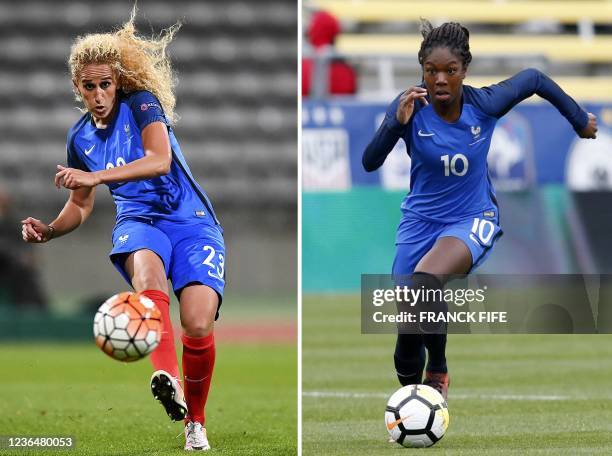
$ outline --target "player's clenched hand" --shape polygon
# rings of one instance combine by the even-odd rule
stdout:
[[[50,227],[39,220],[31,217],[29,217],[21,221],[22,225],[22,237],[25,242],[36,243],[40,243],[47,242],[51,238],[52,230]]]
[[[94,187],[100,183],[95,174],[95,173],[88,172],[72,168],[66,168],[61,165],[57,165],[58,172],[55,176],[55,184],[57,188],[64,187],[68,189],[73,190],[84,187]]]
[[[595,139],[597,130],[597,118],[593,113],[588,113],[588,122],[586,126],[579,132],[579,137],[584,138]]]
[[[401,95],[396,115],[398,122],[404,125],[408,123],[413,112],[415,99],[419,99],[424,105],[429,105],[426,99],[427,93],[427,89],[420,87],[411,87]]]

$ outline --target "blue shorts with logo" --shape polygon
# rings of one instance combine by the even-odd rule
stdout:
[[[403,218],[398,226],[396,245],[396,254],[394,260],[392,274],[412,274],[419,261],[433,246],[440,237],[454,237],[463,241],[471,252],[472,262],[471,272],[483,263],[489,255],[494,244],[503,233],[499,225],[499,214],[495,211],[491,216],[482,214],[453,223],[446,224],[426,221],[414,218]]]
[[[165,268],[166,276],[171,280],[174,293],[178,296],[183,288],[189,284],[200,283],[214,289],[219,297],[219,307],[222,301],[225,283],[225,250],[222,230],[219,226],[192,220],[181,222],[144,218],[130,218],[119,222],[114,228],[112,238],[113,248],[110,254],[111,261],[131,286],[131,282],[125,268],[125,262],[129,254],[137,250],[146,249],[153,251],[161,258]]]

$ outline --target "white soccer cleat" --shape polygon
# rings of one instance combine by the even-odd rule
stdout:
[[[151,390],[154,397],[157,400],[163,405],[169,417],[174,421],[179,421],[185,419],[187,412],[187,405],[185,401],[183,391],[179,383],[174,377],[164,370],[158,370],[153,373],[151,379]]]
[[[206,433],[206,429],[198,422],[188,422],[185,428],[185,437],[186,441],[184,449],[188,451],[206,451],[211,449],[207,437]]]

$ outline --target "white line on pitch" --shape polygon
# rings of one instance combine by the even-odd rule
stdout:
[[[450,399],[470,399],[493,400],[506,400],[529,401],[554,401],[577,400],[585,400],[590,398],[583,396],[553,395],[530,395],[508,394],[497,394],[459,393],[453,394],[451,391]],[[336,391],[307,391],[303,392],[303,397],[336,398],[388,398],[391,394],[377,393],[343,392]]]

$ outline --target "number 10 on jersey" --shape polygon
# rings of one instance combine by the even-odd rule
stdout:
[[[468,169],[468,160],[466,156],[460,153],[452,156],[448,155],[443,155],[440,159],[444,165],[444,175],[447,176],[454,175],[459,177],[463,176],[467,173]],[[458,167],[456,162],[461,162],[461,165]]]

